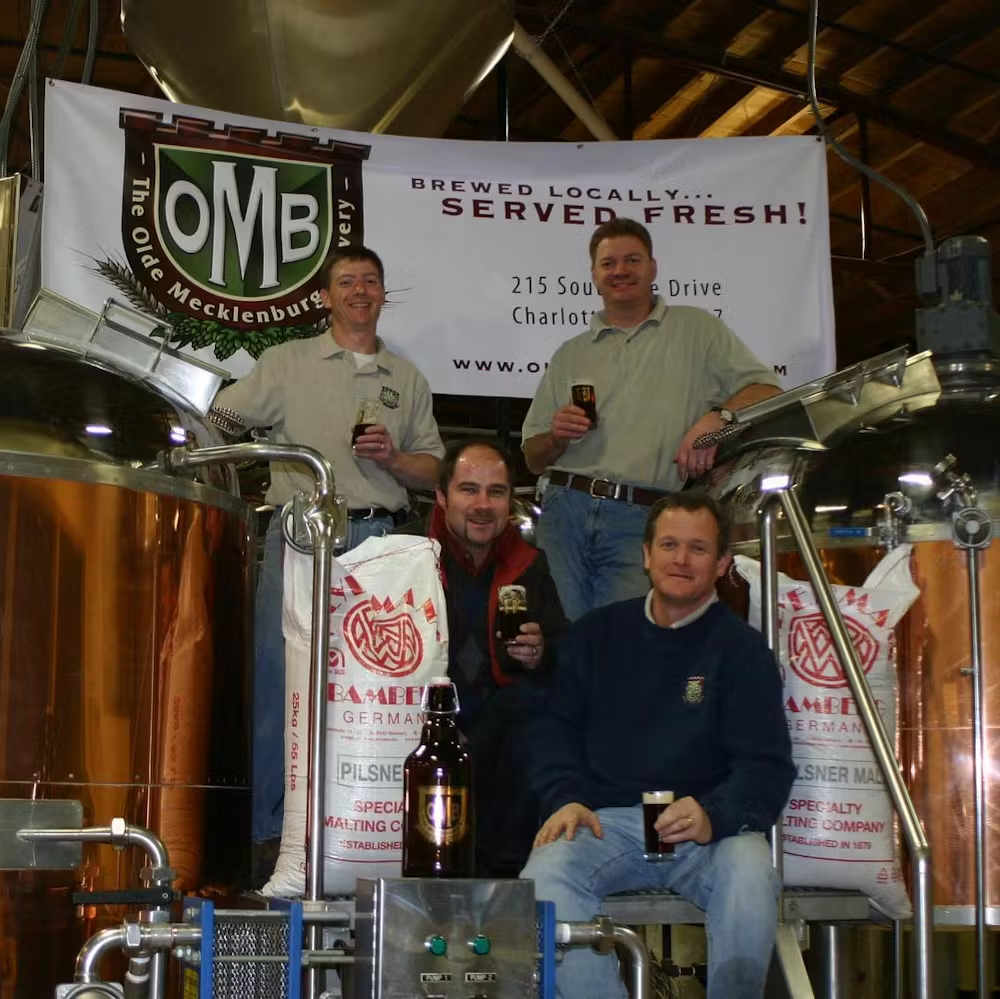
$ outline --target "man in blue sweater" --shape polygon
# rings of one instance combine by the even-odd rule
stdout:
[[[617,891],[656,888],[672,890],[706,910],[710,936],[708,999],[758,999],[762,997],[775,934],[778,881],[765,835],[785,805],[795,775],[777,665],[760,634],[719,604],[714,584],[729,569],[728,531],[721,508],[705,493],[685,492],[665,495],[651,509],[643,544],[644,564],[652,585],[648,596],[596,609],[573,626],[560,651],[558,668],[543,710],[531,723],[531,779],[548,815],[521,876],[535,880],[537,898],[554,901],[558,920],[589,920],[600,911],[602,897]],[[556,974],[561,999],[616,999],[625,995],[613,957],[572,949]],[[661,841],[675,844],[675,860],[657,863],[644,860],[641,800],[644,791],[673,790],[675,798],[655,823]]]

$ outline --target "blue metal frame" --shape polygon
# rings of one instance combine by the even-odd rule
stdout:
[[[215,933],[215,907],[212,901],[196,897],[185,897],[183,905],[183,923],[200,927],[202,932],[200,950],[200,964],[184,962],[182,978],[184,997],[195,994],[198,999],[212,999]],[[195,990],[192,994],[190,990],[192,983]]]
[[[288,999],[300,999],[302,987],[302,961],[304,934],[303,905],[300,901],[280,898],[272,898],[268,906],[271,910],[288,912],[288,971],[287,990]]]
[[[188,925],[201,926],[200,964],[185,963],[183,973],[183,996],[204,999],[213,999],[216,918],[214,902],[196,897],[185,897],[183,909],[183,922]],[[271,908],[285,913],[288,921],[288,961],[286,966],[288,999],[301,999],[302,985],[302,961],[304,932],[303,907],[301,902],[286,900],[272,900]],[[266,997],[252,997],[252,999],[266,999]]]
[[[538,999],[555,999],[556,950],[555,939],[555,930],[556,916],[554,903],[549,901],[536,901],[539,961],[538,962]]]

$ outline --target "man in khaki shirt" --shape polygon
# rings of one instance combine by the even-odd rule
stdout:
[[[522,428],[523,451],[530,471],[548,476],[538,530],[538,543],[545,551],[567,616],[574,621],[593,608],[644,594],[649,587],[639,556],[648,509],[664,492],[678,490],[687,478],[697,478],[711,467],[715,451],[692,448],[699,435],[723,428],[736,410],[781,392],[773,370],[760,362],[720,319],[699,308],[669,305],[652,292],[657,273],[649,231],[634,220],[618,218],[599,226],[590,240],[593,281],[605,308],[593,317],[590,330],[568,340],[557,349],[540,383]],[[590,384],[596,397],[596,423],[571,401],[572,384]]]
[[[433,489],[443,448],[433,414],[429,383],[412,363],[386,349],[375,330],[385,300],[384,273],[380,258],[367,247],[351,247],[333,254],[325,263],[323,301],[330,311],[329,331],[311,339],[290,341],[265,351],[249,375],[219,393],[214,406],[236,412],[246,426],[270,426],[269,437],[279,443],[307,445],[319,450],[333,465],[337,492],[346,498],[349,510],[348,547],[354,547],[369,536],[385,534],[405,513],[408,488]],[[255,643],[252,839],[256,846],[254,879],[259,881],[271,872],[282,827],[284,784],[284,642],[281,630],[283,538],[277,513],[269,524],[256,602]],[[267,498],[278,511],[298,492],[311,492],[312,478],[292,465],[275,462]],[[363,405],[367,428],[352,444],[352,430]]]

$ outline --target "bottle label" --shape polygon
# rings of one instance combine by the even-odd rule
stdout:
[[[439,786],[423,786],[418,789],[418,830],[425,839],[439,846],[451,844],[461,840],[468,833],[469,821],[468,809],[469,801],[468,789],[464,787],[445,785]]]

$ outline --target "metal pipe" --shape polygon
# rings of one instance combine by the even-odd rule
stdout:
[[[311,647],[312,669],[309,686],[310,724],[310,753],[307,780],[307,825],[306,900],[317,901],[323,898],[324,866],[324,819],[325,759],[327,704],[326,690],[329,653],[330,585],[334,547],[334,516],[329,506],[318,505],[306,516],[313,544],[313,581]],[[322,991],[320,969],[312,966],[306,976],[306,999],[318,999]],[[320,950],[322,943],[322,927],[312,923],[306,929],[307,949]]]
[[[84,0],[72,0],[66,18],[56,57],[50,74],[53,79],[60,79],[68,56],[72,47],[75,36],[83,1]]]
[[[772,494],[766,497],[759,510],[761,552],[761,631],[776,660],[780,663],[778,612],[777,522],[780,500]],[[778,920],[784,919],[783,886],[783,840],[782,823],[780,815],[772,830],[771,852],[773,865],[779,877]]]
[[[31,828],[18,830],[17,836],[24,841],[94,842],[106,843],[119,848],[132,845],[141,847],[147,855],[153,868],[163,869],[159,875],[151,877],[151,883],[159,885],[172,883],[173,878],[168,876],[169,860],[166,847],[162,840],[148,829],[127,824],[121,819],[115,819],[111,826],[96,826],[77,829],[71,828]]]
[[[88,26],[88,38],[83,71],[81,78],[81,84],[90,84],[92,78],[99,33],[100,0],[90,0]]]
[[[632,959],[632,969],[630,999],[651,999],[649,951],[641,939],[632,929],[613,923],[609,916],[599,915],[589,922],[556,922],[555,927],[555,940],[557,944],[569,947],[590,947],[600,954],[610,954],[616,944],[621,944],[629,953]]]
[[[984,675],[982,653],[981,602],[979,574],[979,549],[969,548],[966,553],[969,595],[969,616],[972,690],[973,696],[974,790],[976,903],[977,999],[986,999],[991,992],[988,987],[987,969],[986,874],[985,838],[986,834],[985,763]]]
[[[153,868],[169,868],[169,857],[165,843],[152,831],[143,827],[134,825],[126,825],[125,834],[126,839],[129,844],[142,848],[149,858]],[[153,884],[172,884],[173,877],[166,877],[162,872],[157,876],[155,871],[150,880]]]
[[[141,847],[150,859],[152,867],[169,869],[169,861],[166,847],[162,840],[148,829],[128,824],[117,818],[111,826],[95,826],[77,829],[71,828],[31,828],[19,830],[17,834],[20,839],[27,841],[92,842],[106,843],[121,848],[131,844]],[[150,879],[154,884],[171,884],[173,879],[162,872],[157,876]]]
[[[317,482],[317,489],[322,496],[332,497],[334,492],[334,476],[331,464],[321,453],[312,448],[300,445],[283,445],[268,443],[245,443],[193,449],[183,446],[163,451],[156,462],[164,471],[173,472],[189,468],[216,463],[230,463],[248,460],[290,462],[296,462],[308,465]]]
[[[311,922],[323,924],[327,926],[350,926],[353,918],[351,913],[342,911],[314,911],[316,912],[303,911],[302,918],[304,923],[309,923]]]
[[[867,259],[870,239],[872,216],[871,181],[867,174],[862,174],[861,181],[861,259]],[[868,117],[862,114],[857,116],[859,132],[859,153],[861,161],[868,165],[870,164]]]
[[[115,835],[111,827],[88,827],[79,829],[65,828],[40,828],[20,829],[17,834],[18,838],[27,841],[88,842],[110,843],[117,846]]]
[[[902,828],[912,858],[914,875],[914,976],[911,993],[921,999],[931,999],[932,977],[932,910],[931,853],[927,838],[903,779],[892,747],[835,597],[812,541],[807,520],[793,488],[777,491],[838,656],[881,771]]]
[[[617,141],[617,136],[595,108],[583,98],[573,85],[518,22],[515,21],[512,48],[531,65],[565,103],[594,137],[602,141]]]
[[[102,929],[87,940],[77,955],[74,982],[90,984],[101,980],[96,971],[97,965],[106,952],[124,947],[126,931],[124,927]]]
[[[329,650],[330,585],[335,532],[334,477],[332,465],[320,452],[305,446],[255,443],[229,445],[196,449],[180,447],[161,452],[156,462],[168,473],[202,465],[255,459],[262,461],[291,461],[306,464],[316,477],[316,490],[304,515],[313,547],[312,622],[310,656],[309,711],[310,725],[307,787],[306,901],[317,901],[323,898],[324,861],[323,851],[324,827],[325,750],[327,705],[326,690]],[[306,975],[305,988],[306,999],[317,999],[322,991],[319,968],[311,968]],[[321,950],[321,927],[314,924],[306,928],[306,946],[313,950]]]
[[[325,695],[329,652],[329,596],[335,528],[334,503],[334,477],[332,465],[320,452],[305,446],[256,443],[193,449],[182,447],[161,453],[159,460],[164,470],[171,471],[207,464],[252,459],[263,461],[293,461],[306,464],[316,477],[316,490],[304,515],[313,546],[313,579],[309,698],[310,729],[307,794],[306,900],[317,901],[323,898],[324,859],[323,855],[326,717],[327,699]],[[305,993],[308,999],[317,999],[322,991],[319,970],[313,967],[306,976]],[[306,931],[307,947],[317,951],[321,945],[321,927],[311,924]]]
[[[151,872],[147,882],[153,885],[170,887],[174,879],[174,872],[169,866],[169,856],[165,844],[155,833],[142,827],[128,824],[121,818],[115,818],[110,826],[79,829],[25,829],[18,832],[19,838],[29,841],[50,840],[64,842],[102,842],[120,848],[130,845],[142,848],[150,861]],[[166,987],[166,955],[157,951],[151,955],[147,990],[151,999],[163,999]],[[152,924],[161,924],[170,920],[169,906],[155,905],[141,914]]]
[[[313,574],[310,697],[310,752],[307,782],[307,815],[306,900],[317,901],[323,897],[323,796],[325,768],[326,698],[323,694],[326,688],[329,648],[329,593],[332,557],[334,553],[334,475],[332,465],[320,452],[307,446],[256,443],[228,445],[195,449],[180,447],[161,452],[157,463],[166,471],[171,472],[213,463],[228,463],[250,459],[262,461],[291,461],[308,465],[316,480],[316,491],[304,515],[313,545]],[[308,933],[310,939],[319,931],[311,928]],[[319,949],[318,937],[313,949]]]
[[[97,972],[97,964],[107,952],[115,948],[142,954],[153,950],[153,957],[166,956],[163,952],[179,945],[200,944],[202,938],[201,927],[182,924],[163,924],[157,925],[126,923],[119,927],[101,930],[87,941],[78,953],[74,978],[75,982],[89,984],[102,981]],[[151,982],[150,993],[152,996],[152,967],[150,976]]]
[[[952,521],[955,545],[965,549],[969,597],[970,666],[961,671],[972,678],[974,765],[975,875],[976,893],[977,999],[986,999],[988,991],[986,946],[986,860],[984,847],[986,831],[985,770],[985,743],[986,737],[984,711],[985,700],[981,620],[981,599],[979,577],[979,545],[959,531],[957,517]],[[955,455],[949,454],[933,467],[931,474],[937,488],[936,495],[947,510],[977,512],[989,523],[989,515],[977,508],[978,491],[970,476],[959,472]],[[991,532],[983,536],[983,543],[989,545]]]
[[[44,132],[42,117],[42,106],[39,90],[37,46],[30,59],[27,91],[28,101],[30,168],[32,178],[38,181],[42,181],[42,155]],[[32,11],[42,4],[43,0],[32,0]]]
[[[846,999],[849,994],[846,990],[847,983],[843,980],[840,964],[840,938],[845,929],[840,924],[824,923],[818,927],[820,936],[819,945],[816,949],[820,955],[817,984],[821,992],[822,999]]]
[[[200,945],[202,940],[202,930],[200,926],[184,924],[174,924],[152,925],[132,924],[132,930],[138,925],[138,947],[143,950],[169,950],[178,946]]]
[[[132,956],[129,962],[129,966],[124,979],[124,999],[145,999],[154,995],[151,991],[151,954],[145,953]]]
[[[904,999],[904,929],[901,920],[895,920],[893,926],[893,967],[894,999]]]
[[[809,0],[809,8],[807,58],[807,94],[809,104],[814,116],[818,135],[846,162],[866,176],[878,182],[900,197],[916,216],[925,246],[925,255],[929,261],[934,259],[934,243],[929,221],[923,208],[909,192],[853,155],[832,135],[827,131],[817,96],[816,75],[817,25],[819,0]]]
[[[496,81],[497,93],[496,109],[497,113],[497,141],[509,142],[510,132],[509,109],[510,102],[509,97],[509,78],[507,57],[506,53],[497,63],[494,72],[494,76]]]
[[[650,986],[650,962],[648,950],[640,937],[630,928],[615,924],[613,934],[615,943],[624,946],[631,956],[631,999],[650,999],[651,995]]]
[[[148,994],[151,999],[163,999],[166,994],[167,980],[167,954],[162,950],[156,949],[151,952],[148,979]],[[139,926],[163,928],[164,924],[168,924],[171,918],[169,908],[162,906],[158,906],[151,910],[146,910],[140,913],[140,919],[146,918],[147,922]]]
[[[31,17],[23,48],[9,86],[2,116],[0,116],[0,177],[7,177],[10,138],[13,121],[24,86],[29,74],[29,67],[37,54],[38,40],[49,0],[39,0],[38,4],[32,6]]]
[[[352,965],[358,962],[358,958],[354,955],[342,952],[325,950],[311,951],[305,950],[302,954],[302,964],[308,967],[319,967]]]
[[[772,495],[765,499],[760,511],[761,559],[761,631],[769,647],[776,657],[779,655],[779,628],[777,608],[778,604],[777,533],[777,519],[781,500]]]
[[[343,951],[321,950],[316,951],[308,950],[303,950],[301,956],[301,964],[305,967],[322,967],[352,965],[358,962],[358,958],[352,954],[348,954]],[[260,964],[287,965],[289,961],[288,955],[221,955],[215,954],[212,961],[217,964]]]

